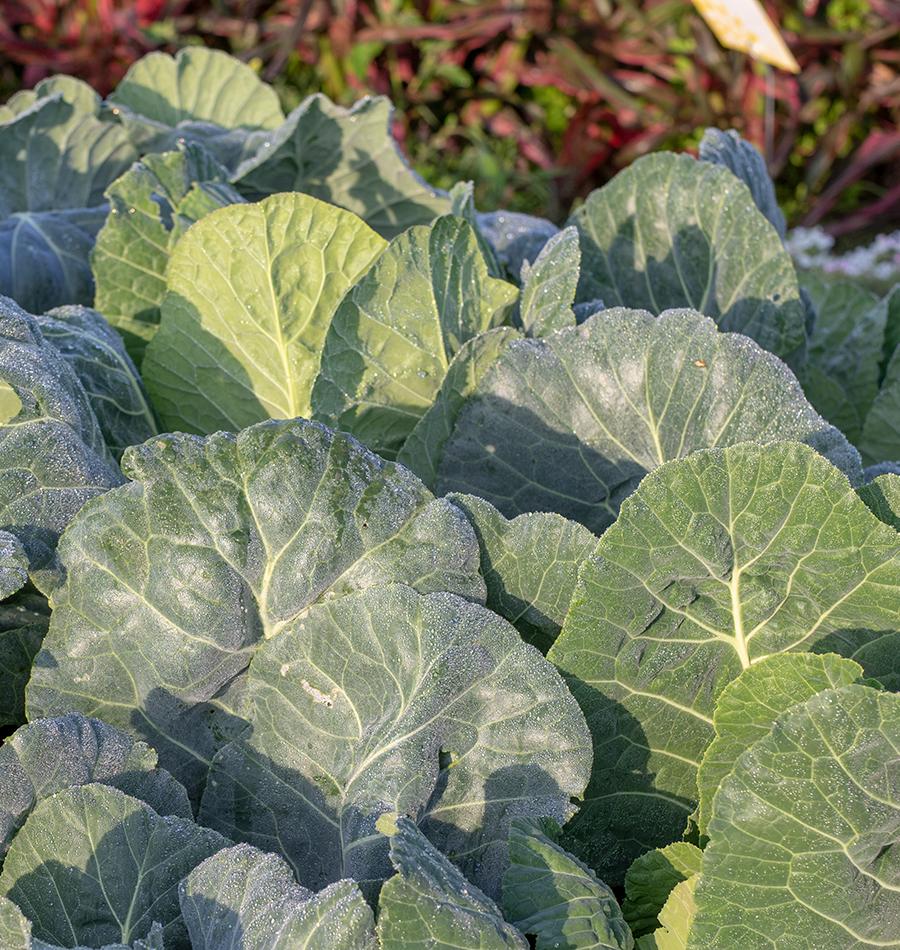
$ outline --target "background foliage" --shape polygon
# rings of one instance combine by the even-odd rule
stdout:
[[[132,61],[153,48],[172,50],[187,43],[206,43],[240,55],[275,83],[288,109],[310,92],[321,90],[345,104],[368,92],[388,94],[397,105],[396,132],[417,167],[431,182],[446,187],[461,178],[475,179],[480,208],[503,206],[562,219],[571,204],[640,155],[661,148],[692,149],[705,126],[734,127],[765,151],[791,224],[824,224],[837,236],[896,227],[900,216],[900,3],[895,0],[809,0],[768,2],[803,70],[799,77],[767,73],[742,55],[722,50],[687,0],[280,0],[6,0],[0,7],[0,92],[5,96],[56,71],[79,75],[105,94],[115,85]],[[766,116],[766,92],[774,99],[769,123]]]

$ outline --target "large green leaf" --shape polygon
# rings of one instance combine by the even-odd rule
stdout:
[[[879,391],[866,418],[860,439],[859,446],[863,461],[868,465],[884,461],[894,461],[900,459],[900,344],[887,365],[886,372]]]
[[[32,923],[34,937],[62,946],[98,946],[115,942],[128,943],[149,934],[154,923],[162,926],[166,949],[189,950],[190,945],[180,913],[177,891],[180,880],[205,858],[228,844],[219,834],[180,817],[161,816],[144,803],[116,789],[97,783],[65,789],[37,804],[8,850],[0,878],[0,893],[15,902]]]
[[[157,424],[140,376],[135,366],[127,354],[121,338],[96,310],[78,306],[69,306],[56,309],[36,318],[42,335],[69,363],[84,388],[106,443],[116,457],[120,457],[125,448],[145,441],[158,433]]]
[[[582,263],[579,300],[601,299],[609,306],[641,307],[657,315],[667,309],[689,307],[714,318],[721,329],[749,335],[764,348],[786,359],[798,359],[805,343],[805,314],[792,262],[777,233],[756,206],[749,190],[727,168],[681,155],[659,153],[639,159],[602,188],[594,192],[570,219],[581,235]]]
[[[390,836],[390,861],[397,873],[382,886],[379,903],[378,936],[381,950],[527,950],[529,944],[516,929],[505,922],[498,906],[462,875],[458,868],[434,847],[409,818],[385,815],[378,821],[378,828]]]
[[[173,429],[203,433],[224,429],[237,430],[267,418],[291,418],[311,415],[310,398],[328,328],[342,297],[386,246],[383,240],[352,214],[305,195],[281,193],[256,204],[234,205],[209,214],[188,231],[172,251],[167,274],[168,293],[161,307],[162,322],[145,353],[142,368],[147,388],[164,425]]]
[[[568,846],[585,856],[605,880],[616,880],[636,854],[679,838],[697,799],[697,769],[713,734],[713,714],[719,694],[744,669],[772,654],[789,651],[835,652],[858,660],[871,677],[895,666],[900,626],[896,609],[900,590],[900,535],[873,517],[841,473],[808,447],[793,443],[747,444],[699,452],[651,473],[622,508],[618,521],[601,538],[594,558],[585,563],[563,630],[547,656],[563,670],[586,715],[594,740],[594,769],[585,804],[568,830]]]
[[[160,761],[198,795],[210,757],[232,728],[239,727],[232,693],[260,642],[295,624],[315,601],[399,580],[424,591],[449,590],[479,599],[484,597],[476,538],[462,513],[445,501],[436,501],[412,474],[371,454],[349,437],[300,420],[264,423],[234,435],[222,433],[203,439],[182,435],[162,436],[127,451],[122,464],[132,482],[88,505],[63,538],[60,554],[67,571],[66,583],[55,598],[51,627],[29,687],[29,717],[81,710],[145,738],[160,752]]]
[[[864,948],[896,946],[900,929],[900,879],[896,857],[900,810],[900,696],[857,684],[819,693],[778,720],[772,731],[742,755],[714,798],[702,874],[696,889],[696,912],[690,934],[691,950],[755,950],[765,948],[821,947]]]
[[[159,324],[159,310],[166,291],[165,271],[172,249],[189,226],[211,211],[244,200],[227,182],[227,172],[200,146],[187,144],[172,152],[146,156],[108,188],[106,195],[110,203],[110,211],[97,237],[91,260],[96,289],[95,305],[123,336],[131,356],[140,364],[147,343]]]
[[[182,882],[179,893],[181,910],[191,941],[192,950],[351,950],[375,950],[374,918],[357,885],[349,880],[342,880],[315,894],[297,884],[288,865],[276,855],[264,853],[245,844],[221,850],[198,865]]]
[[[799,653],[774,655],[745,670],[723,690],[717,701],[713,718],[715,737],[704,754],[698,773],[699,810],[697,823],[701,834],[706,834],[712,808],[713,797],[724,779],[732,770],[741,754],[757,740],[767,735],[776,719],[793,706],[826,689],[848,685],[859,680],[863,671],[859,664],[832,654],[821,655]]]
[[[888,473],[877,476],[870,482],[858,489],[858,494],[873,513],[882,521],[900,531],[900,474]]]
[[[674,886],[659,914],[660,927],[651,934],[640,938],[637,945],[639,950],[684,950],[693,945],[690,941],[691,928],[696,912],[695,892],[701,876],[696,874]]]
[[[590,869],[560,847],[538,822],[518,819],[512,823],[510,834],[510,865],[503,877],[503,908],[508,918],[525,933],[536,937],[535,950],[633,950],[634,940],[613,893]]]
[[[512,285],[489,276],[472,227],[460,217],[444,216],[431,225],[411,228],[393,241],[362,279],[348,292],[335,313],[325,339],[320,371],[311,398],[316,418],[356,435],[376,452],[394,458],[413,428],[434,402],[455,357],[466,342],[502,322],[518,293]]]
[[[856,480],[862,480],[858,455],[838,431],[828,424],[808,405],[796,380],[784,364],[744,336],[719,333],[711,320],[691,311],[670,311],[657,318],[643,311],[605,310],[576,328],[561,330],[543,339],[512,342],[478,384],[475,393],[459,413],[452,436],[445,443],[436,481],[438,492],[459,491],[483,496],[508,517],[534,510],[554,510],[600,533],[614,520],[620,504],[650,470],[699,449],[725,446],[747,440],[762,442],[790,439],[809,443]]]
[[[622,905],[623,916],[636,937],[653,932],[661,926],[659,918],[675,886],[700,872],[702,861],[702,851],[694,845],[686,842],[675,842],[664,847],[647,852],[638,857],[629,867],[624,880],[625,899]]]
[[[577,229],[569,227],[548,240],[532,264],[527,261],[523,262],[521,273],[522,291],[518,318],[527,336],[535,337],[545,336],[552,332],[575,324],[575,315],[572,309],[576,294],[580,270],[580,253]]]
[[[0,428],[0,527],[18,536],[28,556],[34,582],[45,591],[59,582],[59,572],[54,560],[57,537],[86,500],[122,482],[121,474],[108,451],[87,396],[74,372],[52,345],[43,339],[35,319],[8,300],[0,298],[0,381],[16,394],[21,409]]]
[[[316,888],[350,874],[371,894],[390,873],[386,839],[375,834],[375,821],[386,811],[413,816],[433,843],[451,857],[474,883],[492,896],[499,893],[500,875],[506,863],[508,822],[517,816],[550,816],[563,823],[573,811],[570,799],[581,795],[590,771],[590,740],[581,713],[556,671],[503,620],[482,607],[443,592],[422,596],[403,584],[378,587],[313,607],[257,651],[249,670],[245,716],[251,728],[216,755],[202,803],[202,821],[237,839],[282,851],[302,884]]]
[[[29,560],[23,545],[16,536],[6,531],[0,531],[0,600],[4,600],[19,591],[28,581]]]
[[[0,860],[25,820],[39,802],[66,788],[96,782],[116,788],[144,802],[160,814],[192,818],[191,807],[184,788],[166,770],[157,768],[157,755],[149,746],[103,722],[76,714],[70,714],[56,718],[36,720],[19,728],[0,748]]]
[[[579,567],[595,550],[598,539],[583,526],[553,513],[532,512],[507,521],[489,502],[475,496],[452,494],[447,498],[463,510],[475,529],[481,552],[481,571],[487,584],[487,606],[514,624],[524,638],[545,653],[556,638],[565,618],[575,588]]]
[[[252,201],[277,192],[303,192],[354,213],[385,238],[392,238],[413,225],[429,223],[433,218],[451,210],[447,196],[433,189],[412,170],[399,150],[391,131],[392,106],[386,97],[364,98],[348,110],[333,103],[323,95],[312,95],[292,111],[282,126],[270,134],[254,155],[242,163],[235,172],[234,181],[239,190]]]

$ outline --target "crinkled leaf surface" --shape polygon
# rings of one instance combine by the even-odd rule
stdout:
[[[615,880],[638,853],[677,839],[697,801],[697,768],[713,736],[713,714],[720,692],[748,666],[773,654],[788,651],[834,652],[857,659],[874,678],[896,663],[900,574],[900,536],[869,513],[843,475],[810,448],[795,443],[745,444],[699,452],[652,472],[622,508],[618,521],[601,537],[595,557],[584,564],[563,630],[547,656],[564,672],[587,717],[594,739],[594,771],[585,802],[562,843],[584,856],[604,880]]]
[[[548,240],[532,264],[527,261],[522,263],[521,277],[522,291],[518,318],[527,336],[536,337],[546,336],[552,331],[575,325],[575,315],[572,310],[579,278],[581,257],[577,229],[568,227]]]
[[[399,580],[424,591],[449,590],[481,600],[484,596],[476,538],[463,514],[445,501],[436,501],[410,472],[377,458],[348,436],[300,420],[263,423],[235,435],[220,433],[205,439],[183,435],[162,436],[127,451],[122,464],[132,481],[86,508],[64,537],[60,556],[68,569],[66,583],[55,599],[51,628],[29,687],[30,717],[78,709],[143,737],[159,751],[160,761],[198,795],[209,758],[231,729],[240,727],[232,697],[219,692],[237,685],[260,641],[293,626],[315,601]]]
[[[158,433],[157,424],[139,373],[127,354],[121,338],[99,312],[85,307],[71,306],[58,308],[36,318],[42,335],[64,358],[75,372],[85,391],[106,443],[112,453],[119,458],[127,446],[143,442]]]
[[[73,370],[51,344],[43,339],[35,319],[8,300],[0,298],[0,380],[14,391],[21,405],[19,413],[0,427],[0,527],[18,536],[30,561],[33,581],[46,591],[60,580],[54,560],[58,536],[85,501],[122,482],[122,476],[107,449],[87,396]]]
[[[262,144],[256,153],[237,168],[233,179],[237,188],[252,201],[277,192],[302,192],[354,213],[385,238],[392,238],[413,225],[429,223],[433,218],[450,210],[448,196],[433,189],[410,168],[391,133],[392,106],[386,97],[364,98],[348,110],[333,103],[319,93],[304,100]]]
[[[357,885],[351,880],[341,880],[315,894],[297,884],[289,867],[278,855],[264,853],[245,843],[220,851],[203,861],[182,882],[179,893],[181,910],[191,941],[192,950],[363,950],[374,950],[374,918]]]
[[[513,327],[498,327],[481,334],[463,344],[450,363],[440,388],[431,406],[419,419],[397,456],[398,461],[410,468],[430,487],[434,487],[437,475],[437,468],[445,445],[452,432],[458,416],[467,399],[475,392],[479,382],[511,341],[521,336]]]
[[[866,418],[860,439],[859,446],[864,463],[868,465],[884,461],[893,461],[900,458],[900,346],[899,344],[887,366],[879,392]]]
[[[871,511],[882,521],[900,531],[900,474],[887,473],[876,477],[871,481],[857,490],[859,495]]]
[[[349,291],[337,309],[326,336],[320,371],[311,397],[315,418],[353,434],[385,457],[395,457],[408,435],[434,402],[456,354],[466,342],[501,322],[518,294],[514,286],[489,276],[472,227],[460,217],[444,216],[431,225],[411,228],[393,241],[362,279]]]
[[[659,917],[673,890],[677,885],[700,872],[702,861],[702,851],[694,845],[686,842],[675,842],[662,848],[646,852],[638,857],[629,867],[624,880],[625,898],[622,905],[623,916],[636,937],[653,932],[660,927]]]
[[[39,649],[48,626],[50,611],[46,599],[29,584],[0,603],[0,727],[21,725],[25,720],[25,688],[31,674],[33,661]]]
[[[660,927],[651,934],[641,937],[637,944],[638,950],[684,950],[693,945],[691,938],[691,928],[696,912],[695,892],[701,875],[695,874],[674,886],[659,914]]]
[[[583,526],[553,513],[534,513],[521,515],[511,520],[504,518],[488,501],[471,495],[450,494],[447,499],[463,510],[475,529],[481,552],[481,571],[487,586],[487,606],[511,622],[525,639],[546,653],[560,631],[574,591],[580,566],[595,550],[598,539]]]
[[[208,215],[189,230],[172,251],[167,273],[168,293],[161,306],[162,322],[145,353],[142,369],[147,388],[164,425],[177,430],[205,433],[223,429],[237,430],[267,418],[291,418],[311,415],[310,397],[327,331],[342,297],[384,248],[386,243],[355,215],[301,194],[279,194],[256,204],[233,205]]]
[[[476,214],[480,231],[494,248],[495,253],[511,279],[519,279],[523,264],[533,262],[549,239],[559,232],[559,228],[549,220],[531,215],[503,210]]]
[[[696,912],[690,937],[691,950],[801,946],[855,948],[895,946],[900,932],[900,882],[896,854],[900,814],[900,696],[856,684],[819,693],[780,718],[769,735],[744,752],[714,798],[702,875],[696,890]]]
[[[28,557],[20,540],[14,535],[6,531],[0,531],[0,600],[4,600],[17,592],[27,583],[29,564]]]
[[[513,821],[510,831],[510,865],[503,877],[503,907],[507,917],[526,934],[536,936],[536,950],[633,950],[634,940],[613,893],[589,868],[558,845],[537,822],[526,820]]]
[[[378,937],[382,950],[405,950],[439,948],[469,950],[526,950],[528,943],[516,928],[505,922],[498,906],[462,875],[458,868],[433,846],[409,818],[385,815],[378,827],[390,833],[390,861],[397,873],[383,885],[379,899]]]
[[[159,324],[159,309],[166,292],[165,271],[172,249],[187,228],[213,210],[244,200],[227,182],[227,172],[199,145],[187,144],[175,151],[146,156],[110,186],[106,193],[111,208],[98,235],[92,258],[92,267],[96,288],[95,306],[123,335],[130,354],[139,364],[147,343]]]
[[[229,843],[218,834],[181,817],[159,815],[143,802],[100,783],[67,788],[38,803],[11,845],[0,874],[0,893],[14,901],[29,918],[36,938],[63,946],[96,946],[116,942],[128,943],[149,934],[154,923],[161,924],[166,948],[189,950],[190,945],[179,908],[177,890],[180,880],[204,859]]]
[[[582,262],[579,300],[600,298],[609,306],[642,308],[656,314],[672,308],[691,307],[713,318],[722,330],[740,332],[754,339],[765,349],[787,359],[798,358],[805,343],[805,313],[791,259],[774,229],[755,205],[750,191],[725,167],[670,153],[660,153],[640,158],[591,195],[570,219],[581,235]]]
[[[762,155],[751,143],[745,140],[734,130],[725,131],[715,128],[707,128],[700,143],[699,156],[701,160],[726,167],[747,186],[757,207],[772,225],[782,240],[786,238],[786,224],[784,216],[778,204],[773,183]]]
[[[66,788],[96,782],[116,788],[144,802],[160,814],[190,819],[193,815],[185,790],[166,770],[157,768],[157,755],[149,746],[103,722],[74,713],[54,718],[40,719],[22,726],[0,746],[0,860],[25,820],[39,802]]]
[[[412,816],[439,849],[450,856],[473,883],[495,896],[507,854],[506,834],[510,818],[526,815],[549,816],[563,823],[572,811],[570,798],[581,794],[590,771],[589,738],[580,711],[555,670],[505,621],[480,606],[442,592],[423,596],[403,585],[378,587],[316,606],[257,651],[248,673],[246,718],[252,729],[222,749],[214,760],[201,808],[202,821],[237,839],[282,851],[302,884],[317,888],[349,874],[370,894],[390,875],[386,839],[374,833],[377,818],[388,811]]]
[[[459,414],[438,466],[437,490],[467,492],[485,497],[507,517],[534,510],[554,510],[600,534],[615,518],[620,504],[650,470],[694,451],[751,440],[764,443],[788,438],[809,443],[856,480],[862,478],[858,456],[839,431],[825,422],[806,401],[796,379],[783,363],[742,335],[719,333],[713,321],[692,311],[670,311],[657,318],[645,312],[616,309],[603,311],[576,328],[561,330],[541,340],[513,341],[483,378]]]

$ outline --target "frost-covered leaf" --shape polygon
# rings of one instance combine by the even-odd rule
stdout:
[[[4,417],[0,433],[0,528],[16,535],[25,547],[35,585],[46,591],[59,581],[54,549],[59,535],[86,500],[122,482],[122,477],[107,448],[86,394],[74,372],[52,345],[43,339],[35,319],[8,300],[0,298],[0,383],[13,392],[20,407],[17,415]]]
[[[772,656],[745,670],[723,690],[717,701],[713,718],[715,737],[703,756],[698,774],[699,814],[697,823],[701,834],[706,834],[712,808],[713,797],[724,779],[732,770],[741,754],[759,739],[767,735],[776,719],[793,706],[826,689],[848,685],[859,680],[863,671],[859,664],[832,654],[823,655],[797,653]]]
[[[121,338],[97,311],[85,307],[69,306],[56,309],[36,318],[42,335],[63,357],[75,372],[87,395],[105,441],[111,452],[118,458],[127,446],[143,442],[158,433],[157,424],[141,379],[135,366],[127,354]]]
[[[499,327],[481,334],[463,344],[450,363],[440,388],[431,406],[420,418],[406,440],[397,456],[398,461],[412,470],[431,488],[435,486],[438,465],[445,445],[452,432],[459,413],[466,401],[475,391],[482,378],[511,341],[520,337],[519,332],[511,327]]]
[[[190,946],[178,904],[177,884],[201,861],[229,843],[218,834],[177,816],[161,816],[146,804],[114,788],[96,783],[65,789],[38,803],[8,849],[0,878],[0,894],[15,902],[32,923],[34,938],[65,947],[128,943],[148,935],[154,923],[161,925],[166,949],[187,950]]]
[[[696,874],[674,886],[659,914],[660,927],[651,934],[645,935],[638,940],[637,946],[638,950],[686,950],[694,945],[691,939],[691,928],[696,912],[695,892],[701,876]]]
[[[0,600],[4,600],[19,591],[28,581],[29,562],[28,557],[20,540],[14,535],[6,531],[0,530]]]
[[[559,232],[559,228],[547,219],[515,212],[503,211],[478,213],[476,218],[480,231],[494,248],[495,253],[512,280],[519,278],[524,263],[534,261],[547,241]]]
[[[379,829],[390,836],[390,861],[397,873],[382,886],[379,903],[378,934],[381,950],[457,950],[527,950],[528,943],[516,928],[506,923],[496,904],[463,876],[457,867],[434,847],[409,818],[386,815],[378,823]]]
[[[898,646],[897,602],[900,595],[900,536],[869,513],[844,476],[810,448],[794,443],[746,444],[699,452],[650,473],[600,540],[595,557],[584,564],[563,630],[547,656],[564,672],[587,717],[594,739],[594,769],[586,800],[562,842],[590,862],[604,880],[616,881],[635,855],[678,838],[697,802],[697,768],[713,736],[713,714],[720,692],[746,668],[772,654],[790,651],[834,652],[857,660],[875,679],[895,665]]]
[[[39,802],[66,788],[91,783],[99,783],[116,788],[146,803],[160,814],[192,818],[191,808],[184,788],[166,771],[157,767],[157,755],[149,746],[101,721],[73,713],[64,716],[36,720],[21,727],[0,746],[0,861],[25,820]]]
[[[392,106],[386,97],[364,98],[349,109],[336,105],[319,93],[308,98],[292,111],[284,123],[267,137],[256,153],[237,168],[233,179],[239,190],[252,201],[277,192],[302,192],[354,213],[385,238],[391,239],[413,225],[429,223],[433,218],[450,210],[449,198],[432,188],[412,170],[401,153],[391,131]]]
[[[328,329],[321,360],[321,369],[311,396],[315,418],[353,434],[385,457],[395,457],[408,435],[434,402],[453,360],[465,343],[502,322],[518,293],[512,285],[489,276],[472,227],[461,218],[446,215],[429,226],[415,226],[396,238],[341,302]]]
[[[657,314],[672,308],[690,307],[713,318],[722,330],[740,332],[754,339],[764,348],[786,359],[798,359],[805,342],[805,313],[791,259],[772,226],[757,208],[747,187],[726,168],[682,155],[659,153],[641,158],[591,195],[571,217],[581,236],[582,261],[579,300],[601,298],[607,306],[641,308]]]
[[[804,289],[809,293],[816,310],[816,317],[809,343],[807,360],[799,376],[806,396],[821,414],[844,433],[851,442],[858,445],[866,417],[878,392],[881,356],[886,323],[886,309],[880,306],[876,296],[856,282],[828,280],[809,274],[803,277]]]
[[[456,862],[473,883],[494,897],[506,862],[508,822],[514,817],[534,815],[565,821],[573,809],[569,800],[582,794],[590,769],[590,740],[581,713],[556,671],[505,621],[480,606],[442,592],[423,596],[403,585],[377,587],[315,606],[256,651],[247,679],[245,717],[251,727],[216,755],[202,802],[202,821],[237,839],[282,851],[302,884],[315,888],[349,875],[371,894],[390,873],[386,839],[375,833],[375,820],[387,811],[412,816],[433,843]]]
[[[318,600],[396,581],[424,590],[449,590],[481,600],[484,596],[477,542],[464,514],[445,501],[436,501],[410,472],[377,458],[348,436],[299,420],[263,423],[235,435],[220,433],[205,439],[183,435],[162,436],[126,451],[122,465],[132,482],[89,505],[65,534],[60,554],[67,571],[66,583],[55,597],[51,627],[29,687],[29,715],[53,715],[76,708],[144,738],[159,751],[160,761],[198,795],[212,753],[241,722],[234,707],[243,673],[259,643],[293,625]]]
[[[887,366],[880,390],[866,418],[860,439],[859,447],[864,463],[868,465],[880,462],[900,459],[900,346],[898,346]]]
[[[265,853],[245,844],[221,850],[198,865],[182,882],[179,893],[181,910],[191,941],[192,950],[363,950],[374,950],[374,918],[357,885],[351,880],[341,880],[315,894],[297,884],[289,866],[277,855]]]
[[[172,251],[167,273],[168,292],[161,307],[162,322],[145,353],[142,369],[146,385],[164,426],[176,430],[204,433],[225,429],[236,430],[268,418],[308,417],[311,411],[310,398],[328,328],[345,291],[356,282],[383,249],[386,242],[352,214],[305,195],[280,193],[257,204],[231,205],[206,216],[187,232]]]
[[[759,151],[749,142],[745,140],[734,130],[723,131],[716,128],[707,128],[700,143],[699,156],[701,160],[726,167],[749,188],[755,204],[772,225],[782,240],[786,238],[786,221],[777,201],[774,184],[768,172],[765,160]]]
[[[875,516],[885,523],[900,531],[900,474],[888,473],[876,477],[871,481],[857,490],[859,495]]]
[[[522,291],[518,317],[527,336],[536,337],[547,336],[552,331],[575,325],[575,315],[572,309],[578,284],[581,258],[577,229],[570,226],[547,241],[533,263],[523,262],[521,272]]]
[[[436,483],[439,494],[457,490],[483,496],[508,517],[534,510],[555,511],[600,533],[615,519],[619,506],[650,470],[697,450],[752,440],[762,443],[785,439],[808,442],[856,481],[862,479],[858,455],[842,434],[823,420],[806,401],[795,378],[782,362],[743,336],[718,332],[712,320],[692,311],[670,311],[657,318],[643,311],[605,310],[578,327],[561,330],[543,339],[511,342],[458,414],[453,433],[444,446]]]
[[[622,905],[623,916],[636,937],[651,933],[660,927],[659,916],[675,887],[701,871],[702,851],[694,845],[686,842],[675,842],[662,848],[652,850],[640,855],[629,867],[624,880],[625,899]]]
[[[536,821],[518,820],[512,823],[509,842],[510,865],[503,877],[503,907],[507,917],[526,934],[536,936],[536,950],[633,950],[634,940],[613,893],[589,868],[558,845]]]
[[[782,715],[770,733],[745,752],[722,784],[714,800],[701,877],[696,889],[696,913],[691,930],[691,950],[801,946],[847,948],[885,947],[896,943],[900,928],[900,880],[896,856],[900,811],[900,696],[857,684],[822,692]]]
[[[50,612],[46,599],[29,584],[0,603],[0,727],[19,726],[25,721],[25,688],[30,677],[34,658],[39,649],[48,626]]]
[[[106,193],[111,209],[98,235],[92,258],[92,267],[96,288],[95,307],[122,333],[131,356],[140,364],[147,343],[159,324],[159,309],[166,292],[165,272],[172,249],[187,228],[213,210],[244,200],[227,182],[227,172],[200,146],[187,144],[175,151],[145,157],[109,187]]]
[[[450,494],[447,499],[463,510],[475,529],[481,552],[481,571],[487,586],[487,606],[511,622],[525,639],[546,653],[558,634],[568,610],[580,566],[594,552],[598,539],[583,526],[553,513],[529,513],[508,521],[488,501],[471,495]]]

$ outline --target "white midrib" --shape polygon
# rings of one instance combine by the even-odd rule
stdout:
[[[743,669],[749,668],[751,664],[749,656],[747,639],[745,635],[740,594],[740,581],[741,573],[740,568],[735,565],[733,569],[731,578],[728,583],[730,593],[734,630],[734,648],[740,660]]]

